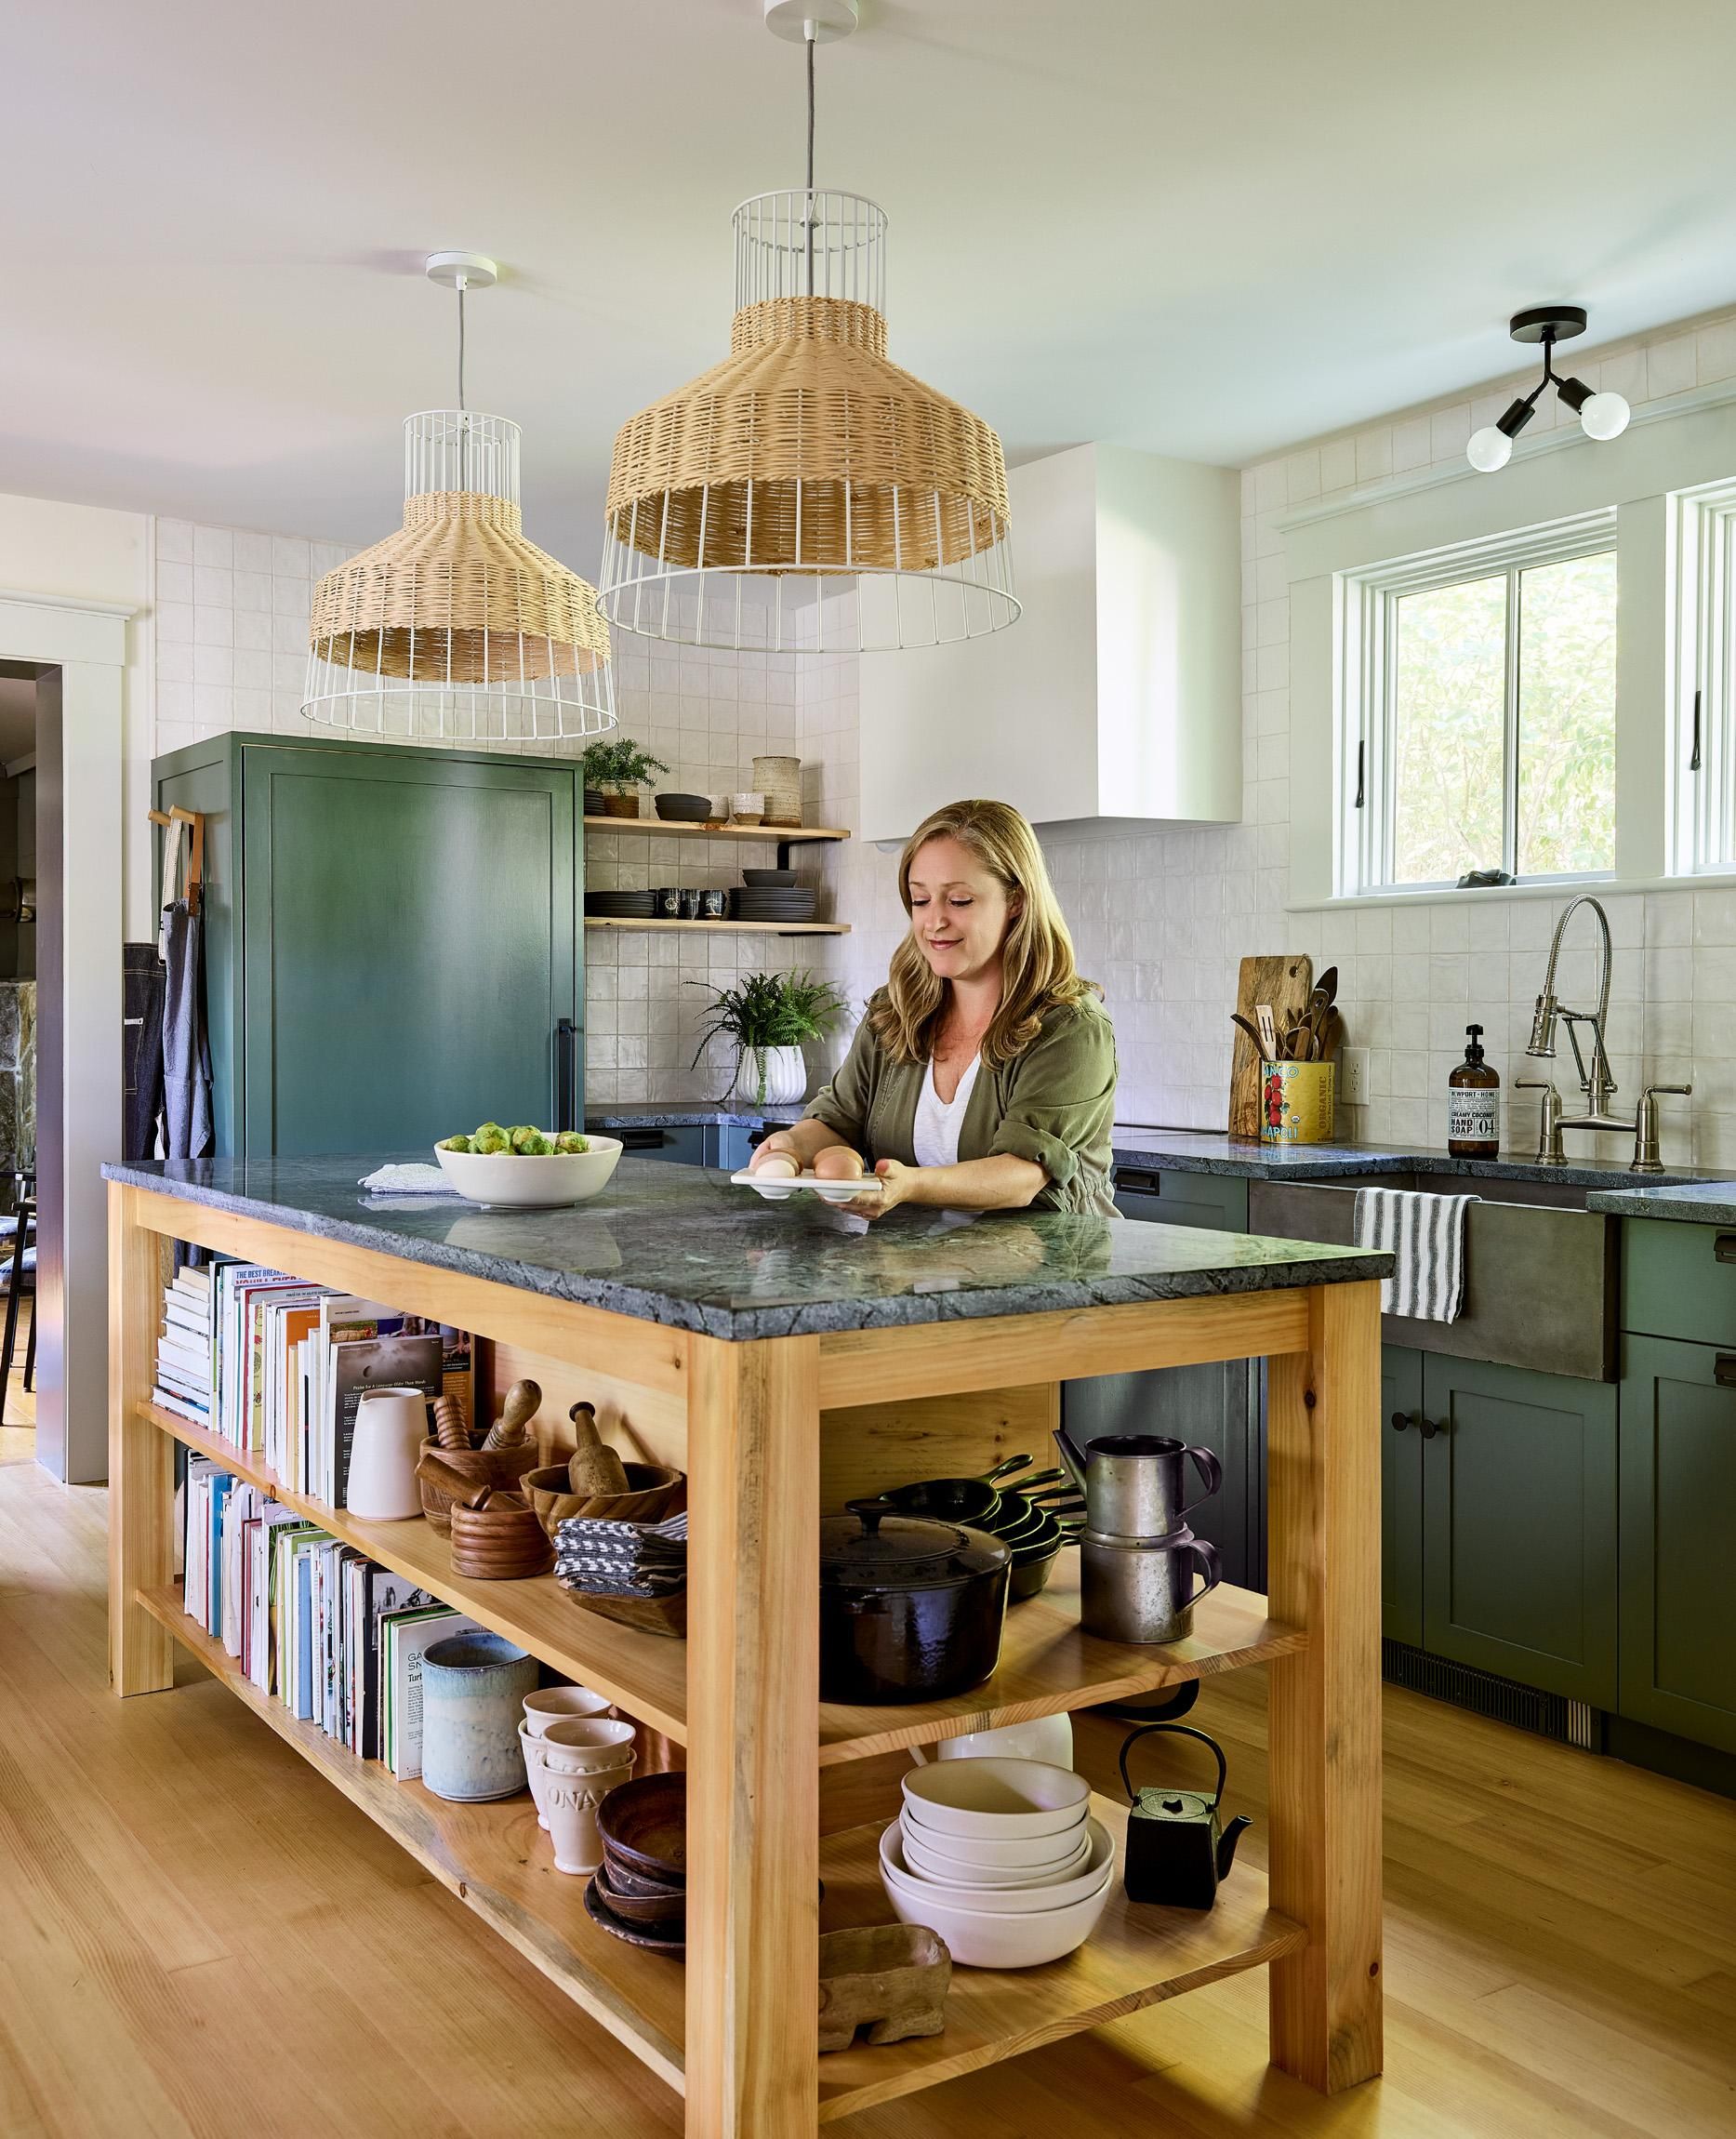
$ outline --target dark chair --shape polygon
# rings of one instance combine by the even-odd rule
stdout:
[[[11,1252],[7,1266],[7,1286],[4,1335],[0,1339],[0,1420],[3,1416],[14,1357],[20,1299],[28,1295],[33,1304],[22,1385],[27,1391],[33,1390],[36,1341],[36,1282],[35,1201],[33,1192],[21,1197],[11,1234]]]

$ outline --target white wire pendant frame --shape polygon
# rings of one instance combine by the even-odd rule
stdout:
[[[733,359],[634,420],[616,443],[616,474],[629,433],[655,454],[668,428],[685,415],[708,479],[616,498],[607,516],[597,606],[611,624],[640,636],[699,647],[763,653],[895,651],[986,636],[1020,616],[1014,580],[1000,444],[985,425],[884,359],[885,213],[872,201],[836,190],[798,188],[752,196],[733,214],[736,312]],[[993,482],[896,480],[896,472],[945,462],[960,418],[991,448]],[[795,353],[786,376],[762,382],[762,358]]]
[[[404,423],[404,520],[402,529],[325,577],[314,592],[302,711],[312,722],[349,733],[389,740],[551,744],[594,737],[616,725],[608,637],[589,585],[523,537],[519,499],[520,428],[507,419],[460,409],[412,415]]]

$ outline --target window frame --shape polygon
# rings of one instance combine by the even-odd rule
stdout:
[[[1503,575],[1506,579],[1505,673],[1504,684],[1504,869],[1517,860],[1519,575],[1528,569],[1610,551],[1619,554],[1616,510],[1613,506],[1337,575],[1337,727],[1339,761],[1335,897],[1396,898],[1455,889],[1456,878],[1401,884],[1392,881],[1397,604],[1403,596]],[[1611,882],[1617,873],[1613,867],[1605,870],[1514,874],[1515,884],[1541,885]],[[1729,486],[1736,514],[1736,483]]]
[[[1676,615],[1676,653],[1669,758],[1669,863],[1673,876],[1729,876],[1736,866],[1736,477],[1672,493],[1670,573]]]

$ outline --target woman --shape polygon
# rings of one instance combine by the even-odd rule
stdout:
[[[899,891],[911,923],[834,1080],[814,1099],[801,1123],[769,1136],[753,1156],[752,1170],[855,1177],[870,1164],[881,1187],[844,1206],[875,1218],[906,1202],[963,1210],[1039,1209],[1112,1216],[1109,1142],[1118,1072],[1113,1032],[1093,984],[1081,979],[1036,836],[1020,812],[1000,802],[969,799],[935,811],[909,839],[899,860]]]

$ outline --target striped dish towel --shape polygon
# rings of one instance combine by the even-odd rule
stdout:
[[[1382,1312],[1445,1322],[1456,1322],[1463,1309],[1465,1282],[1465,1212],[1478,1197],[1363,1188],[1356,1192],[1354,1235],[1357,1246],[1393,1252],[1397,1259],[1394,1277],[1382,1282]]]

